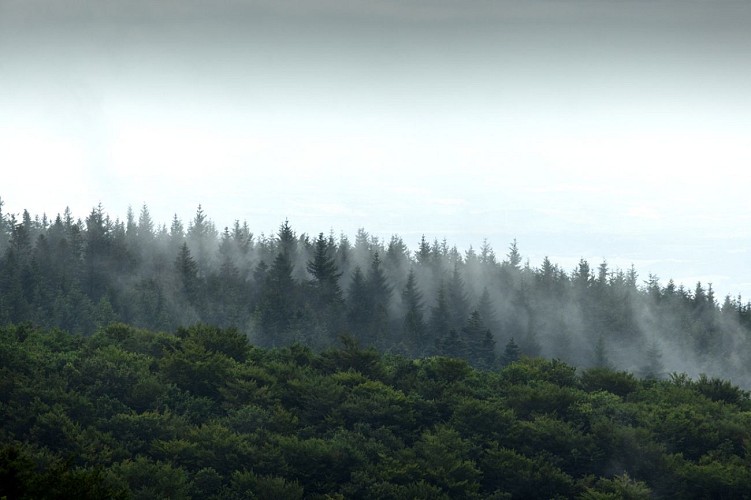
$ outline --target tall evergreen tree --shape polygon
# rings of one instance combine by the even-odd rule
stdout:
[[[101,204],[94,208],[86,220],[86,240],[84,260],[85,272],[83,281],[84,291],[92,301],[97,302],[108,288],[108,275],[113,263],[111,257],[112,247],[111,222],[104,212]]]
[[[469,307],[464,281],[461,275],[458,261],[454,266],[452,275],[447,287],[447,301],[450,317],[450,328],[458,330],[464,326],[464,323],[469,314]]]
[[[405,346],[410,354],[419,355],[425,347],[426,343],[425,334],[425,325],[423,317],[423,311],[422,294],[418,288],[416,279],[414,269],[410,269],[405,287],[402,292],[402,304],[405,310],[404,318],[403,339]]]
[[[504,349],[503,358],[503,364],[507,365],[516,361],[520,359],[521,353],[521,349],[516,343],[512,336],[507,343]]]
[[[314,244],[314,252],[312,258],[308,261],[307,270],[312,277],[310,284],[313,293],[309,300],[314,309],[314,316],[317,320],[319,328],[328,332],[327,338],[319,340],[331,345],[342,332],[344,325],[344,302],[343,293],[339,282],[341,274],[338,270],[335,259],[336,248],[332,244],[330,240],[324,237],[323,233],[320,233]]]
[[[479,313],[483,323],[492,331],[496,332],[500,331],[499,324],[496,313],[496,310],[487,287],[484,287],[476,308],[477,312]]]
[[[267,274],[260,306],[261,341],[262,345],[276,347],[287,344],[291,339],[291,330],[294,325],[297,311],[297,286],[293,277],[293,266],[287,251],[282,247]]]
[[[183,242],[174,264],[178,280],[179,289],[184,299],[189,304],[195,308],[199,306],[201,291],[201,285],[197,263],[193,258],[187,242]]]
[[[201,204],[199,204],[193,219],[189,224],[186,236],[187,240],[198,266],[199,275],[205,277],[210,270],[216,249],[217,238],[217,231],[213,223],[204,212]]]
[[[478,366],[483,365],[488,358],[488,353],[484,352],[484,347],[486,347],[486,333],[489,331],[483,322],[479,312],[476,310],[471,313],[467,322],[462,329],[462,338],[466,346],[468,359],[472,364]]]
[[[379,252],[375,251],[367,277],[366,282],[369,297],[371,304],[371,322],[367,341],[375,346],[384,347],[389,335],[389,309],[392,292],[392,288],[387,279],[382,267]]]
[[[439,353],[444,356],[462,359],[467,359],[468,349],[464,339],[458,334],[456,330],[452,329],[448,334],[440,339],[438,344],[439,348]]]
[[[451,330],[451,319],[444,284],[440,283],[437,291],[436,304],[432,307],[426,344],[438,345],[441,339],[448,335]]]
[[[348,289],[347,301],[348,311],[347,315],[349,323],[353,335],[358,341],[365,342],[367,335],[367,330],[371,320],[372,312],[372,305],[366,280],[359,266],[354,269],[353,276]]]
[[[344,300],[339,282],[341,275],[338,269],[333,255],[336,249],[331,247],[328,241],[321,232],[314,244],[314,253],[312,258],[307,265],[307,270],[313,277],[313,283],[316,291],[322,299],[322,304],[340,303]]]
[[[144,203],[141,208],[139,215],[137,231],[139,239],[142,243],[148,243],[155,237],[155,227],[147,205]]]
[[[429,266],[431,262],[431,250],[430,245],[426,239],[425,235],[423,234],[420,241],[418,249],[415,253],[415,255],[417,262],[420,266],[425,267]]]
[[[518,240],[514,239],[509,248],[506,261],[508,262],[509,266],[516,270],[521,270],[522,257],[518,249],[517,241]]]

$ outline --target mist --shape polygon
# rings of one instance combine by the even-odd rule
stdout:
[[[486,240],[462,252],[447,239],[406,241],[397,235],[381,239],[360,228],[354,236],[330,231],[313,235],[297,232],[288,220],[275,233],[257,233],[245,222],[219,229],[201,207],[186,223],[175,215],[169,224],[155,222],[145,204],[138,212],[130,210],[124,219],[112,218],[99,205],[83,220],[68,211],[56,218],[2,215],[0,246],[2,265],[0,320],[12,323],[32,322],[88,335],[116,320],[147,328],[168,331],[200,322],[241,330],[257,345],[275,348],[297,342],[319,349],[337,345],[342,334],[384,352],[419,357],[441,355],[463,357],[479,367],[493,369],[503,365],[509,344],[517,344],[522,355],[556,358],[581,368],[600,366],[634,372],[646,377],[667,378],[673,373],[685,373],[696,379],[701,374],[723,378],[745,387],[751,387],[748,338],[751,325],[751,305],[733,297],[717,298],[711,284],[698,283],[690,289],[653,275],[642,277],[634,266],[624,269],[583,260],[568,270],[547,258],[535,264],[523,255],[523,242],[514,241],[497,252]]]

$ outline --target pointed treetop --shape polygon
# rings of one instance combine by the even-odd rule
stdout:
[[[521,261],[522,263],[522,258],[517,245],[517,241],[518,240],[514,239],[509,248],[509,252],[507,255],[507,261],[512,268],[520,269]]]

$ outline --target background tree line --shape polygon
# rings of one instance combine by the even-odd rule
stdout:
[[[710,373],[751,387],[750,305],[739,298],[716,299],[712,287],[698,283],[692,291],[669,281],[663,286],[655,275],[640,281],[635,269],[611,269],[605,261],[594,267],[583,259],[574,270],[565,270],[546,258],[537,268],[524,261],[515,240],[500,259],[487,242],[463,252],[443,241],[421,239],[413,253],[398,234],[384,241],[360,229],[352,241],[345,235],[296,233],[286,220],[274,235],[254,234],[244,222],[219,230],[200,207],[186,225],[176,215],[168,226],[155,223],[144,205],[137,214],[130,209],[124,220],[112,219],[99,204],[83,221],[67,210],[55,217],[4,214],[0,202],[0,324],[31,323],[89,335],[116,320],[162,332],[201,322],[222,327],[236,327],[259,346],[278,347],[298,342],[319,350],[334,345],[340,334],[350,335],[363,345],[416,358],[438,354],[468,359],[476,367],[491,368],[525,355],[557,358],[578,366],[616,367],[659,378],[671,372]]]

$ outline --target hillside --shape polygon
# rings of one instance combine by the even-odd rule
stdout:
[[[276,348],[298,342],[317,351],[336,345],[338,336],[350,335],[364,346],[412,357],[440,355],[462,358],[479,368],[502,367],[507,348],[522,355],[555,358],[582,368],[601,366],[631,371],[645,377],[664,378],[674,372],[726,378],[744,387],[751,387],[751,307],[739,297],[717,300],[710,284],[698,283],[690,290],[654,276],[640,278],[636,269],[611,269],[605,261],[595,266],[584,260],[573,270],[565,270],[546,258],[538,268],[526,262],[515,240],[502,258],[486,243],[463,252],[446,242],[419,240],[414,251],[397,234],[384,242],[361,229],[351,243],[347,236],[297,234],[286,220],[275,235],[254,234],[245,222],[219,230],[200,207],[186,225],[176,215],[169,227],[154,223],[145,205],[138,215],[130,211],[124,220],[110,218],[99,205],[83,221],[67,211],[51,220],[24,212],[20,219],[0,213],[0,325],[26,322],[85,335],[116,321],[167,332],[199,322],[241,330],[255,345]]]
[[[0,332],[1,399],[0,496],[11,498],[158,498],[651,498],[747,498],[751,489],[747,444],[751,438],[749,394],[722,380],[673,376],[669,381],[641,380],[629,374],[598,367],[580,371],[559,361],[524,358],[496,371],[476,370],[462,360],[439,357],[412,360],[360,348],[346,337],[342,346],[317,354],[300,345],[268,350],[249,345],[240,332],[199,325],[169,335],[118,324],[86,337],[25,326],[3,328]]]

